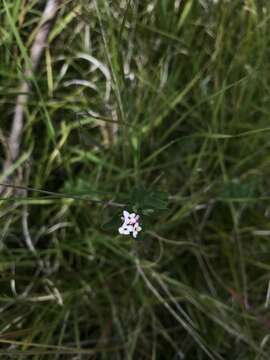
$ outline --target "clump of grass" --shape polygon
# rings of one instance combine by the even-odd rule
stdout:
[[[33,359],[87,359],[91,357],[106,359],[268,359],[269,349],[269,207],[269,130],[268,113],[269,5],[256,1],[158,1],[142,2],[132,1],[110,2],[106,0],[89,2],[81,0],[62,4],[48,39],[48,44],[34,80],[26,110],[20,155],[10,171],[14,184],[52,192],[47,194],[25,189],[1,200],[0,215],[1,236],[0,351],[4,358]],[[5,6],[0,9],[0,54],[1,164],[7,155],[6,141],[27,54],[34,38],[43,8],[37,1],[30,2],[5,0]],[[134,190],[142,187],[168,193],[169,209],[151,217],[150,225],[140,240],[118,236],[118,226],[107,231],[101,225],[119,211],[112,203],[127,204]]]

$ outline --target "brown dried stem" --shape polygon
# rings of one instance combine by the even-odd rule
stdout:
[[[24,123],[24,110],[27,104],[31,87],[28,79],[32,77],[34,72],[37,68],[41,58],[43,51],[46,46],[49,33],[58,11],[61,0],[48,0],[44,8],[41,18],[39,28],[30,51],[30,67],[26,63],[24,74],[24,79],[20,86],[19,92],[20,94],[17,98],[11,128],[10,135],[7,143],[8,147],[8,155],[4,164],[4,172],[6,172],[18,157],[20,152],[22,134]],[[0,188],[0,194],[4,189]]]

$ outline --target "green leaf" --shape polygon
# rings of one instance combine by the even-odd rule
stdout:
[[[234,179],[224,184],[224,186],[222,192],[222,197],[225,198],[251,198],[255,197],[258,192],[259,186],[260,185],[258,179],[252,177],[252,178],[241,181],[238,179]]]
[[[130,202],[134,211],[135,209],[140,210],[138,209],[144,210],[144,215],[148,214],[149,215],[155,211],[162,210],[166,210],[168,207],[168,193],[164,192],[147,189],[143,187],[137,187],[132,191],[130,199]]]

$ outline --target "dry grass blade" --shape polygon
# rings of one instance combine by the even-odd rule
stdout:
[[[21,140],[24,122],[23,123],[24,115],[24,111],[27,104],[30,89],[30,85],[29,81],[33,75],[34,72],[37,68],[41,58],[43,51],[46,46],[46,42],[52,25],[60,5],[60,0],[48,0],[46,4],[40,21],[40,25],[35,37],[33,44],[30,51],[30,62],[25,65],[24,79],[21,85],[20,84],[19,94],[16,100],[16,104],[14,112],[8,144],[8,156],[4,164],[4,173],[18,157],[20,150]],[[0,188],[0,193],[4,190],[1,186]]]

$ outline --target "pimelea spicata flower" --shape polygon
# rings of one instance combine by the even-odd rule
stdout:
[[[136,238],[138,234],[142,229],[140,225],[139,224],[139,220],[140,216],[138,214],[134,213],[129,213],[129,212],[125,210],[123,211],[123,215],[121,218],[124,222],[118,230],[120,234],[125,235],[130,235],[132,232],[132,236],[135,238]]]

